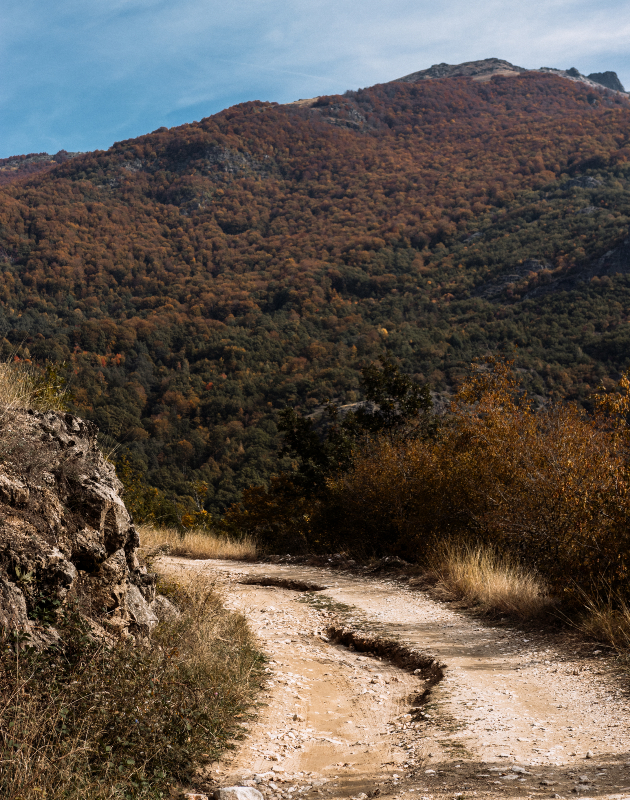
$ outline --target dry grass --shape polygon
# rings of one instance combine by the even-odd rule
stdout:
[[[29,364],[8,360],[0,362],[0,418],[15,409],[32,409],[45,412],[52,410],[58,410],[64,407],[64,391],[61,387],[61,382],[53,367],[43,373],[39,372]]]
[[[438,577],[438,587],[475,606],[488,613],[504,614],[522,619],[536,617],[551,607],[553,602],[540,578],[536,575],[507,557],[500,555],[493,549],[481,546],[472,547],[461,545],[445,545],[435,558],[433,569]]]
[[[156,627],[150,648],[121,642],[111,648],[89,639],[79,617],[71,615],[63,629],[65,647],[62,652],[23,653],[18,657],[5,641],[0,647],[0,796],[9,800],[71,800],[117,798],[159,798],[169,796],[171,786],[187,781],[196,765],[216,760],[237,731],[238,718],[245,718],[261,682],[262,657],[256,650],[244,617],[226,610],[208,576],[194,575],[175,583],[163,583],[160,587],[180,609],[180,616]]]
[[[606,601],[596,600],[585,598],[585,613],[577,625],[579,631],[592,639],[615,648],[618,652],[627,654],[630,649],[630,608],[624,600],[610,596]]]
[[[177,529],[144,525],[139,527],[139,531],[141,547],[144,551],[149,553],[161,550],[171,555],[196,559],[208,559],[255,560],[257,553],[257,549],[253,540],[246,536],[236,539],[202,530],[192,530],[181,534]]]

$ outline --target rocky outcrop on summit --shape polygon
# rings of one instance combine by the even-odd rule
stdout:
[[[552,73],[557,76],[584,83],[591,87],[599,90],[603,88],[618,92],[625,93],[624,88],[615,72],[611,71],[600,73],[593,73],[587,76],[583,75],[574,67],[566,70],[544,67],[532,70],[511,64],[505,60],[496,58],[489,58],[455,65],[444,63],[434,65],[429,68],[415,72],[398,79],[397,82],[415,83],[419,81],[461,77],[468,77],[475,81],[488,81],[495,76],[514,77],[526,72],[535,72]]]
[[[467,62],[457,65],[452,65],[445,63],[436,64],[427,69],[415,72],[401,78],[397,81],[413,83],[422,80],[459,77],[470,77],[477,80],[489,79],[495,75],[515,75],[527,71],[504,60],[496,58],[490,58],[481,60]]]
[[[602,73],[592,73],[587,76],[587,78],[606,87],[615,91],[624,92],[626,91],[615,71],[607,71]]]
[[[106,635],[145,637],[158,620],[157,608],[151,607],[155,600],[155,579],[137,560],[138,536],[120,495],[122,487],[111,464],[105,460],[97,446],[95,426],[67,413],[16,410],[0,415],[0,633],[5,636],[17,633],[31,643],[40,646],[56,640],[55,618],[70,603],[74,604],[96,632]]]
[[[80,154],[62,150],[54,155],[46,153],[35,153],[13,156],[8,158],[0,159],[0,187],[24,178],[29,178],[39,173],[46,172]]]

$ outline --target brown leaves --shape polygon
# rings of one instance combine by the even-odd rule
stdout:
[[[460,391],[437,440],[396,443],[382,441],[361,452],[350,471],[329,484],[337,513],[337,542],[364,553],[396,552],[414,560],[425,561],[438,541],[462,538],[490,543],[542,572],[556,593],[566,592],[575,584],[589,591],[603,585],[620,587],[626,579],[630,558],[630,479],[625,442],[599,416],[591,417],[572,404],[552,405],[537,410],[523,393],[510,363],[492,360],[475,369]],[[624,408],[624,399],[611,399],[611,407]]]

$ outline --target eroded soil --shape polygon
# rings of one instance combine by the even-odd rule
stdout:
[[[313,567],[167,558],[161,561],[162,569],[210,572],[225,584],[226,604],[245,613],[269,658],[269,679],[259,716],[230,757],[199,777],[199,785],[254,785],[273,800],[295,797],[322,798],[375,797],[401,798],[550,797],[630,798],[629,702],[625,680],[611,660],[595,646],[549,631],[524,632],[502,622],[490,623],[389,579],[377,579]],[[330,641],[331,631],[340,627],[401,643],[446,665],[443,680],[431,687],[426,671],[403,670],[386,659]],[[284,581],[308,585],[310,590],[283,587]],[[256,579],[277,585],[263,586],[243,581]]]

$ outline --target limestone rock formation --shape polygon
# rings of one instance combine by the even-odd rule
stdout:
[[[20,633],[33,643],[41,645],[55,639],[54,616],[70,602],[97,628],[110,634],[144,637],[159,620],[151,605],[155,600],[155,579],[137,560],[138,536],[121,497],[122,487],[111,464],[106,461],[96,445],[96,427],[68,413],[13,410],[0,415],[0,634]],[[41,625],[43,619],[53,625]]]
[[[263,800],[263,796],[261,792],[253,787],[237,786],[218,788],[214,793],[214,800]]]

